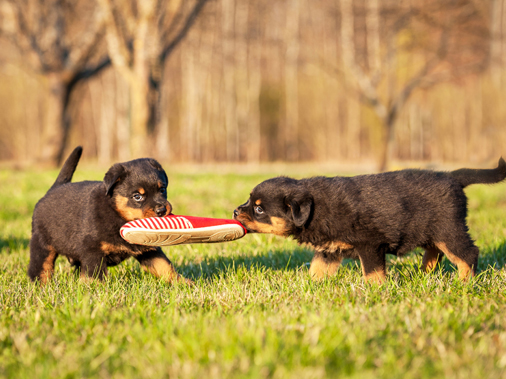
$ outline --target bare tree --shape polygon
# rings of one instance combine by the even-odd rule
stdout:
[[[144,155],[147,145],[148,131],[153,130],[158,119],[158,107],[160,96],[160,84],[162,80],[165,61],[175,48],[183,39],[201,11],[206,0],[198,0],[189,7],[189,2],[174,0],[98,0],[105,14],[108,50],[113,64],[129,84],[131,108],[131,151],[134,156]]]
[[[107,55],[98,60],[96,56],[104,32],[103,21],[93,1],[51,0],[7,0],[8,13],[11,17],[11,22],[3,23],[2,34],[10,40],[20,51],[34,70],[47,78],[49,88],[42,137],[42,148],[39,154],[42,161],[59,164],[61,162],[71,123],[69,110],[69,106],[72,92],[78,83],[95,75],[110,64]]]
[[[383,9],[379,9],[377,0],[365,1],[365,9],[356,9],[352,0],[340,0],[341,26],[343,53],[344,75],[359,94],[361,101],[372,108],[380,121],[383,131],[383,139],[379,161],[379,170],[383,171],[387,169],[394,139],[395,126],[400,112],[416,88],[425,88],[464,75],[468,75],[485,69],[488,61],[487,39],[488,33],[484,16],[471,0],[447,3],[436,1],[424,2],[422,7],[410,3],[398,5],[387,2]],[[418,68],[400,79],[394,60],[407,53],[419,59],[420,63],[411,65]],[[367,47],[356,46],[358,42],[357,29],[353,23],[358,12],[366,12],[366,35]],[[383,32],[381,36],[384,53],[382,59],[379,58],[379,12],[383,13]],[[356,51],[363,48],[369,58],[366,62],[358,61]],[[387,85],[387,91],[381,91],[381,87]],[[423,32],[416,29],[423,25]]]

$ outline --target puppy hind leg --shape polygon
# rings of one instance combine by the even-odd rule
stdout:
[[[435,246],[429,246],[425,247],[425,251],[422,262],[423,271],[428,273],[433,272],[441,261],[444,255],[440,249]]]
[[[462,280],[467,280],[470,276],[474,276],[476,273],[479,253],[479,249],[474,244],[468,235],[465,241],[459,240],[463,242],[469,242],[465,245],[462,243],[439,242],[435,244],[446,256],[451,262],[457,266],[459,273],[459,278]],[[453,241],[457,241],[455,238]]]
[[[385,282],[386,278],[386,263],[385,254],[379,251],[375,250],[372,250],[364,252],[359,252],[359,256],[365,281],[372,283],[381,284]]]
[[[309,272],[312,279],[317,281],[322,280],[326,277],[329,276],[335,275],[340,265],[342,260],[342,256],[338,254],[329,254],[327,257],[326,254],[322,252],[316,252],[311,262]]]
[[[54,264],[58,255],[52,246],[43,246],[40,242],[37,237],[34,236],[30,242],[30,260],[28,270],[29,278],[33,281],[39,280],[42,284],[46,284],[52,277],[54,270]]]

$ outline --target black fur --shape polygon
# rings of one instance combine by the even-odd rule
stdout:
[[[28,271],[30,279],[45,282],[51,277],[55,259],[60,255],[67,257],[70,262],[81,270],[80,274],[101,279],[107,274],[107,267],[116,265],[133,256],[149,271],[159,276],[166,275],[171,280],[177,277],[172,265],[160,248],[129,244],[120,237],[119,230],[128,221],[139,218],[165,215],[171,213],[171,207],[166,197],[167,177],[159,163],[152,159],[140,159],[113,165],[105,175],[104,181],[87,181],[70,183],[83,149],[79,147],[74,150],[65,163],[53,186],[37,204],[34,211],[32,223],[32,237],[30,243],[30,261]]]
[[[501,157],[497,169],[487,170],[462,169],[447,173],[422,170],[408,170],[350,177],[316,177],[300,180],[284,177],[278,177],[264,181],[254,188],[247,203],[240,206],[234,211],[234,216],[251,232],[268,232],[286,236],[293,236],[297,241],[314,247],[316,251],[311,267],[312,275],[318,278],[323,275],[317,264],[333,272],[343,257],[360,258],[365,277],[384,281],[385,263],[385,254],[403,255],[417,247],[426,248],[426,270],[430,269],[435,260],[439,261],[444,253],[458,266],[462,278],[475,272],[478,259],[478,250],[468,233],[466,222],[467,210],[466,198],[463,188],[474,183],[496,183],[506,179],[506,164]],[[374,278],[376,272],[380,277]]]

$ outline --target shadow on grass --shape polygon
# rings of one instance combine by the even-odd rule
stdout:
[[[209,257],[199,263],[190,263],[178,266],[178,271],[184,276],[194,280],[201,278],[205,280],[212,280],[230,273],[236,274],[238,272],[244,270],[248,271],[253,269],[256,270],[287,271],[296,272],[302,270],[308,271],[312,259],[314,255],[314,251],[300,247],[298,247],[292,250],[280,249],[270,250],[260,254],[250,256],[222,257]],[[359,260],[349,259],[344,259],[341,265],[340,269],[344,268],[356,271],[357,275],[362,275]]]
[[[499,270],[503,269],[506,265],[506,240],[494,246],[490,246],[480,251],[480,255],[478,267],[482,270],[486,270],[491,267]]]
[[[205,280],[212,279],[231,273],[236,273],[244,270],[249,271],[254,269],[259,270],[290,271],[295,271],[305,268],[307,263],[311,261],[313,254],[311,251],[300,248],[292,250],[277,249],[266,251],[260,254],[222,257],[222,256],[205,258],[202,262],[196,263],[190,262],[186,264],[178,266],[178,272],[191,279],[197,279],[201,278]]]
[[[18,237],[11,237],[13,236],[6,238],[0,238],[0,253],[11,253],[12,251],[28,249],[30,240],[26,238]]]
[[[199,263],[187,263],[178,267],[178,271],[185,276],[194,280],[200,278],[207,280],[225,275],[229,272],[234,273],[243,270],[248,271],[252,269],[280,271],[292,271],[307,270],[314,254],[311,250],[299,247],[292,250],[278,249],[270,250],[263,253],[249,256],[223,257],[208,257]],[[490,269],[501,270],[506,266],[506,241],[496,246],[480,252],[479,264],[477,274]],[[404,276],[409,277],[420,270],[422,251],[420,250],[399,259],[392,256],[387,256],[387,267],[391,274],[395,271]],[[450,275],[456,272],[457,268],[445,256],[438,270],[444,275]],[[357,270],[357,274],[362,275],[360,260],[344,259],[342,265],[349,269]],[[413,263],[413,255],[420,255],[419,263]]]

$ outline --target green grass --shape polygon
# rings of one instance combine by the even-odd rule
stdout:
[[[31,215],[35,204],[55,179],[57,172],[0,171],[0,343],[0,376],[16,378],[169,378],[322,378],[326,377],[383,378],[493,378],[506,377],[506,185],[469,187],[469,227],[481,251],[478,276],[467,284],[459,281],[454,267],[445,259],[440,270],[432,275],[425,275],[416,270],[422,259],[418,251],[403,258],[390,258],[388,283],[380,287],[364,284],[358,262],[347,260],[336,277],[316,284],[309,279],[306,264],[313,254],[292,241],[265,235],[248,235],[240,240],[224,244],[183,245],[164,250],[182,274],[197,282],[193,289],[183,285],[170,286],[143,272],[133,259],[111,270],[105,283],[79,281],[64,258],[57,259],[55,279],[44,288],[30,283],[27,276]],[[235,206],[245,201],[252,187],[263,179],[281,173],[257,174],[170,173],[169,198],[176,214],[229,218]],[[104,171],[80,169],[74,179],[101,179]]]

